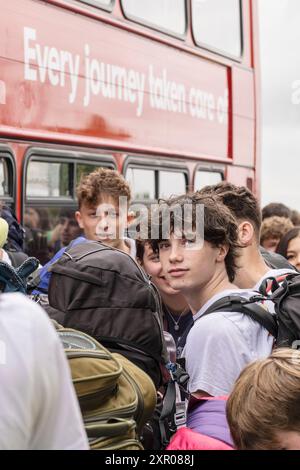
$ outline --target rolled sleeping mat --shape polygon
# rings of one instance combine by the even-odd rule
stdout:
[[[8,231],[9,227],[7,221],[2,218],[0,218],[0,248],[2,248],[6,242],[7,241]]]

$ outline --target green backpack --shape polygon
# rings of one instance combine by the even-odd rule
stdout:
[[[139,450],[144,449],[139,439],[143,427],[154,411],[156,403],[156,391],[152,380],[146,373],[127,359],[119,354],[110,352],[89,335],[73,329],[65,329],[57,325],[57,331],[65,350],[71,371],[73,382],[82,412],[85,428],[88,436],[91,449],[112,450]]]

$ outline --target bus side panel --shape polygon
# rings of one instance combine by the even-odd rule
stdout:
[[[51,4],[30,0],[9,1],[3,6],[0,19],[0,80],[5,90],[4,102],[0,107],[1,135],[19,131],[21,136],[33,139],[36,134],[40,140],[68,141],[89,145],[103,145],[138,151],[142,149],[152,152],[173,153],[199,158],[201,154],[208,158],[227,159],[228,155],[228,66],[204,59],[196,55],[165,45],[93,19],[78,15]]]

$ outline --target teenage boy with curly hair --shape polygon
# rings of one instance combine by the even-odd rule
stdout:
[[[128,207],[130,203],[131,193],[129,185],[123,177],[117,171],[104,168],[99,168],[81,179],[79,186],[77,187],[78,209],[75,214],[76,219],[80,228],[83,229],[84,235],[73,240],[69,246],[84,243],[88,240],[99,241],[128,253],[135,258],[136,252],[135,241],[124,236],[125,229],[130,222],[131,218],[128,213]],[[47,293],[51,274],[48,269],[56,260],[60,258],[65,251],[67,247],[63,247],[42,269],[39,273],[39,280],[37,289],[32,293]]]
[[[271,353],[273,341],[267,330],[244,314],[233,311],[231,312],[213,311],[206,313],[215,302],[228,296],[238,295],[248,299],[254,293],[247,290],[240,290],[233,282],[236,270],[238,243],[238,233],[237,224],[230,210],[217,197],[195,194],[188,196],[182,196],[165,201],[161,207],[158,226],[159,230],[158,239],[150,241],[154,251],[158,251],[165,276],[171,287],[184,295],[193,313],[194,325],[188,335],[183,355],[186,360],[186,369],[190,376],[189,387],[190,392],[197,397],[212,396],[220,396],[228,394],[242,369],[250,362],[258,358],[265,357]],[[178,230],[178,208],[181,209],[182,218],[189,218],[193,229],[188,233]],[[164,207],[170,208],[169,234],[163,233]],[[203,208],[204,215],[202,223],[198,224],[200,230],[196,234],[198,206]],[[184,217],[184,210],[189,205],[188,217]],[[175,206],[177,211],[171,211]]]

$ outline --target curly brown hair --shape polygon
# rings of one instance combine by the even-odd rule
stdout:
[[[198,194],[210,194],[218,196],[222,200],[223,204],[230,209],[238,221],[245,220],[252,222],[253,224],[257,240],[259,241],[260,230],[262,221],[260,206],[253,193],[247,188],[243,186],[237,186],[228,182],[222,182],[215,185],[207,186],[200,190]]]
[[[181,207],[182,221],[184,217],[184,211],[187,204],[191,204],[192,210],[191,214],[193,229],[196,224],[197,205],[203,205],[204,211],[204,227],[203,225],[204,240],[208,242],[215,247],[223,245],[227,245],[229,249],[225,259],[225,264],[228,277],[231,283],[235,277],[236,265],[236,260],[238,256],[237,248],[240,248],[238,244],[238,229],[236,221],[232,213],[216,196],[210,195],[204,195],[197,193],[175,197],[165,200],[160,200],[160,206],[161,208],[159,216],[159,234],[162,235],[162,222],[164,214],[163,208],[167,206],[170,208],[174,206]],[[159,242],[164,240],[163,236],[159,239],[155,239],[148,240],[152,247],[153,251],[159,252]],[[174,232],[175,218],[174,213],[170,212],[170,220],[169,235]]]
[[[82,177],[77,189],[77,194],[79,209],[80,209],[82,205],[95,206],[101,201],[101,195],[104,194],[111,196],[118,202],[119,197],[122,196],[126,197],[129,205],[131,197],[131,191],[129,185],[121,174],[120,175],[117,171],[105,168],[98,168],[98,169],[89,174]]]

